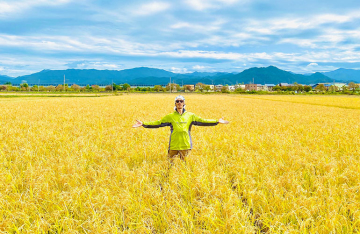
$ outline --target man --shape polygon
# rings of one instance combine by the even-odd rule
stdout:
[[[217,120],[218,119],[204,119],[192,113],[185,110],[185,98],[180,95],[175,98],[175,111],[167,115],[160,120],[152,122],[145,122],[143,123],[137,119],[137,123],[132,126],[135,128],[142,126],[146,128],[157,128],[161,127],[170,126],[170,130],[171,130],[169,146],[168,156],[172,164],[174,158],[179,155],[181,159],[185,161],[186,156],[187,156],[192,148],[192,141],[190,133],[192,125],[203,126],[214,126],[219,123],[224,124],[230,123],[221,118]]]

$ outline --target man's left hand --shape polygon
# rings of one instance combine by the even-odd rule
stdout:
[[[219,123],[224,124],[229,124],[229,121],[224,120],[223,117],[219,119]]]

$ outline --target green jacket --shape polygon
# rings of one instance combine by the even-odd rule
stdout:
[[[149,128],[157,128],[161,127],[170,126],[171,133],[170,136],[169,149],[174,150],[183,150],[192,149],[192,144],[191,133],[190,135],[192,125],[203,126],[214,126],[218,124],[218,119],[204,119],[190,112],[184,111],[182,115],[181,115],[176,111],[167,115],[160,120],[152,122],[144,122],[142,127]]]

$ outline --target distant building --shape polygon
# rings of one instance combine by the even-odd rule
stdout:
[[[313,84],[311,85],[312,89],[314,89],[319,85],[321,84],[324,85],[324,86],[327,90],[330,86],[334,86],[333,85],[332,83],[315,83],[317,84]],[[341,87],[342,89],[342,86]]]
[[[267,91],[272,91],[273,89],[276,85],[274,84],[265,84],[266,88],[267,86]]]
[[[347,84],[345,83],[333,83],[331,84],[339,88],[339,90],[342,90],[344,86],[347,87]]]
[[[245,90],[252,91],[257,91],[257,84],[245,84]]]
[[[245,85],[241,84],[237,84],[239,85],[235,85],[235,89],[241,88],[241,89],[245,90]]]
[[[266,85],[258,84],[257,85],[257,91],[268,91],[268,89]]]
[[[224,85],[219,84],[217,85],[215,85],[215,91],[221,91],[221,90],[223,86]]]

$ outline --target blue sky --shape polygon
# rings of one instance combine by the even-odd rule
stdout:
[[[119,70],[143,66],[158,68],[180,73],[195,72],[240,72],[247,68],[273,65],[282,69],[298,73],[309,73],[319,71],[327,71],[343,68],[360,69],[360,1],[356,0],[301,1],[277,0],[270,1],[260,0],[195,0],[149,1],[135,0],[131,1],[79,0],[0,0],[0,74],[12,76],[26,75],[46,69],[110,69]]]

